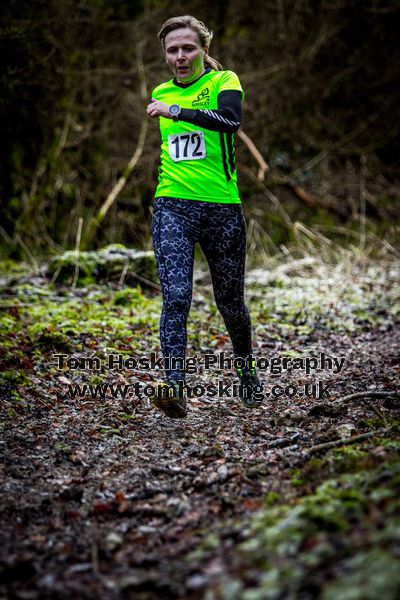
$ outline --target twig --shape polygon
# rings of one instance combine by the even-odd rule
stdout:
[[[400,398],[400,392],[392,392],[366,391],[364,392],[360,392],[351,394],[337,399],[336,402],[345,401],[356,399],[367,398],[386,398],[390,397],[395,398]]]
[[[315,241],[320,241],[318,242],[323,243],[328,246],[332,246],[332,241],[319,232],[312,231],[312,230],[306,227],[303,223],[297,221],[294,223],[293,230],[296,235],[298,231],[303,233],[310,238]]]
[[[124,265],[120,278],[118,282],[118,287],[122,287],[124,283],[126,275],[128,271],[129,265],[129,259]]]
[[[381,242],[385,249],[392,253],[397,257],[400,257],[400,255],[399,251],[395,248],[386,240],[380,240],[378,237],[378,241]]]
[[[259,165],[258,178],[259,181],[264,181],[265,173],[270,170],[268,165],[265,161],[261,153],[256,146],[249,136],[240,129],[238,132],[238,137],[244,142]]]
[[[367,160],[365,155],[360,156],[360,250],[364,249],[365,245],[366,235],[366,164]]]
[[[27,254],[29,258],[30,259],[36,274],[40,273],[40,270],[37,262],[33,255],[19,234],[17,233],[15,237],[16,241],[20,244]]]
[[[386,427],[384,429],[372,431],[348,438],[344,438],[321,444],[309,448],[307,452],[307,456],[320,451],[327,450],[342,445],[352,444],[352,443],[373,437],[377,434],[388,434],[391,430],[384,414],[378,409],[367,402],[368,406],[382,419]],[[365,391],[351,394],[337,399],[337,402],[342,402],[356,399],[379,398],[400,398],[400,393],[396,392],[369,392]]]
[[[67,111],[65,118],[58,145],[55,150],[53,157],[53,160],[56,161],[59,157],[65,146],[66,142],[69,132],[71,126],[72,120],[71,114]]]
[[[79,217],[75,248],[75,265],[74,278],[72,284],[72,290],[75,290],[78,279],[79,273],[79,253],[81,237],[83,221],[83,217]]]
[[[263,182],[265,178],[265,173],[269,171],[270,169],[268,165],[265,161],[262,155],[248,135],[241,130],[238,130],[238,135],[247,146],[260,167],[257,176],[258,181]],[[322,206],[327,210],[334,208],[333,205],[326,206],[322,204],[321,200],[314,195],[308,192],[303,188],[297,185],[295,185],[289,182],[287,184],[297,197],[303,201],[309,206],[313,208],[316,206]],[[265,191],[269,197],[274,203],[276,207],[279,202],[266,187]],[[290,219],[286,213],[285,215],[283,215],[288,226]]]
[[[287,212],[285,211],[277,197],[271,192],[263,182],[258,179],[250,168],[242,165],[242,171],[246,172],[249,176],[265,194],[282,217],[287,227],[291,228],[293,224],[291,219]]]
[[[343,445],[352,444],[373,437],[378,434],[387,434],[391,429],[386,428],[382,429],[368,432],[347,438],[343,438],[313,446],[307,450],[306,455],[307,456],[326,450]]]
[[[7,244],[8,243],[12,243],[13,241],[12,239],[4,228],[0,225],[0,233],[3,237]]]
[[[248,249],[250,250],[252,247],[252,239],[255,222],[255,219],[251,218],[249,221],[247,232],[247,237]],[[255,240],[254,243],[255,245]]]
[[[104,202],[99,211],[97,217],[100,221],[103,220],[109,209],[125,185],[129,176],[136,165],[143,151],[147,129],[147,121],[143,119],[141,126],[138,144],[135,152],[124,170],[124,174],[120,177],[116,184],[111,191]]]
[[[97,540],[98,533],[97,524],[93,522],[92,526],[91,545],[91,556],[92,568],[94,573],[96,574],[100,573],[99,572],[98,547]]]
[[[133,271],[127,268],[127,272],[140,281],[142,281],[151,287],[152,287],[158,290],[161,290],[161,286],[144,277]],[[120,287],[121,283],[122,276],[121,276],[119,281],[118,284]],[[125,264],[124,269],[124,271],[126,266]],[[125,277],[124,275],[124,279],[122,281],[124,281]]]
[[[308,206],[312,208],[314,208],[319,205],[319,201],[316,197],[316,196],[308,192],[301,187],[297,185],[290,185],[289,183],[289,186],[298,198],[302,200]]]
[[[50,285],[54,284],[58,277],[62,269],[62,264],[60,264],[55,271],[49,283]]]
[[[370,402],[367,401],[366,404],[370,409],[373,412],[382,420],[385,426],[385,427],[389,427],[390,425],[386,417],[379,407],[375,406]]]
[[[299,185],[295,185],[289,182],[284,184],[295,194],[295,196],[299,199],[306,204],[309,208],[321,207],[323,210],[334,213],[340,217],[342,217],[344,213],[344,209],[340,206],[340,202],[336,200],[334,203],[333,198],[326,198],[323,200],[319,197],[309,192],[300,186]],[[279,179],[277,183],[279,186]]]
[[[400,393],[394,392],[359,392],[338,399],[337,402],[356,399],[365,399],[368,406],[383,422],[386,427],[390,427],[386,417],[379,407],[376,407],[370,403],[367,399],[370,398],[386,398],[390,397],[395,398],[400,398]]]
[[[64,247],[59,244],[52,239],[49,234],[46,227],[42,214],[38,214],[38,224],[44,238],[48,243],[50,247],[54,248],[57,252],[57,253],[61,253],[64,252]]]

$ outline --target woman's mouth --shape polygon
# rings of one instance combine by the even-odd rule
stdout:
[[[189,67],[187,66],[179,66],[181,67],[177,67],[177,72],[180,73],[186,73],[189,69]]]

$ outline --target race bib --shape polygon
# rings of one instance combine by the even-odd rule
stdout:
[[[176,162],[184,160],[196,160],[206,158],[206,149],[204,135],[204,131],[194,131],[192,132],[183,133],[168,136],[168,140],[169,154],[172,161]]]

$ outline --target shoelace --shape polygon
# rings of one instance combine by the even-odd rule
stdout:
[[[243,368],[245,369],[237,368],[236,371],[237,373],[240,378],[247,375],[256,376],[255,359],[253,358],[251,363],[251,367]]]

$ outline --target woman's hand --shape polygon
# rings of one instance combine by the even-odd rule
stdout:
[[[165,103],[156,100],[156,99],[152,98],[150,103],[147,107],[147,113],[150,117],[155,118],[161,116],[168,118],[173,118],[168,114],[169,105]]]

